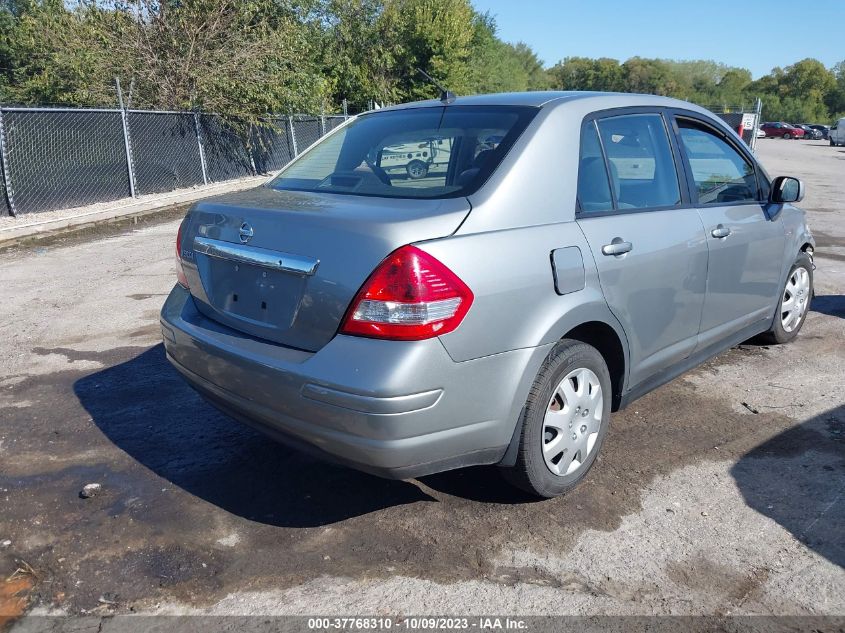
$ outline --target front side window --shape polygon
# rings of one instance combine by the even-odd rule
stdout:
[[[691,121],[679,120],[680,136],[697,192],[699,204],[731,203],[760,200],[754,166],[739,152],[720,136],[706,128]]]
[[[619,209],[670,207],[679,204],[681,200],[679,183],[673,155],[662,116],[655,114],[635,114],[619,116],[598,120],[598,128],[610,170],[610,174]]]
[[[378,112],[362,116],[323,140],[283,170],[269,185],[275,189],[400,198],[444,198],[470,195],[486,181],[537,112],[537,108],[510,106],[445,106]]]

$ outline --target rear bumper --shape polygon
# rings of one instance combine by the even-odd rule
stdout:
[[[291,349],[242,334],[199,314],[188,292],[176,285],[161,311],[162,334],[169,359],[191,385],[222,411],[284,442],[374,474],[397,478],[411,477],[468,465],[500,462],[511,440],[518,415],[532,381],[548,351],[546,347],[518,350],[460,363],[453,362],[438,339],[412,342],[386,341],[339,335],[315,353]]]

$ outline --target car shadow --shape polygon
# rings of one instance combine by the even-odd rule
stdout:
[[[419,481],[429,487],[443,493],[481,503],[513,505],[538,502],[542,501],[539,497],[531,495],[508,483],[501,474],[501,469],[496,466],[477,466],[420,477]]]
[[[810,311],[824,314],[841,318],[845,318],[845,295],[817,295],[812,298],[810,307]]]
[[[326,525],[388,507],[436,500],[412,483],[383,479],[321,461],[280,444],[233,420],[204,401],[166,361],[163,345],[159,344],[129,360],[78,379],[73,386],[75,394],[96,425],[111,442],[154,473],[188,492],[233,514],[255,522],[288,527],[309,527]]]
[[[806,546],[840,567],[845,568],[845,532],[842,528],[845,523],[845,404],[835,408],[791,428],[759,445],[740,458],[732,468],[731,473],[748,506],[778,523]]]

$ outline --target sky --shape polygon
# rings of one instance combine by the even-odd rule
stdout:
[[[749,69],[755,79],[770,72],[774,66],[784,67],[808,57],[816,58],[829,67],[845,59],[845,0],[647,0],[471,0],[478,11],[495,14],[500,38],[510,42],[524,41],[536,51],[547,67],[568,56],[609,57],[623,61],[634,56],[679,59],[709,59]]]

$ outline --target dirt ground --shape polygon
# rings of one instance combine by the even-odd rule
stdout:
[[[804,205],[818,241],[815,301],[801,335],[793,344],[776,348],[745,343],[616,413],[601,457],[585,484],[563,498],[535,502],[506,487],[495,468],[477,468],[406,481],[387,481],[317,461],[276,444],[226,418],[197,397],[166,363],[159,337],[158,311],[174,281],[173,246],[177,223],[172,220],[100,236],[8,251],[0,255],[0,582],[0,621],[18,612],[108,615],[118,613],[305,614],[750,614],[845,615],[845,161],[845,150],[817,142],[761,140],[757,151],[772,175],[787,173],[804,178],[809,189]],[[89,483],[101,483],[101,493],[85,500],[78,494]]]

